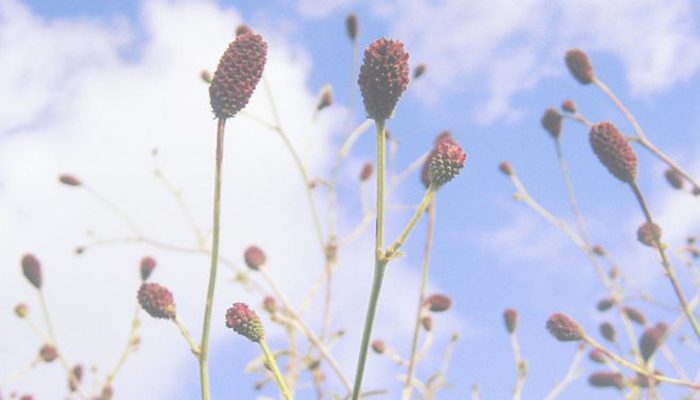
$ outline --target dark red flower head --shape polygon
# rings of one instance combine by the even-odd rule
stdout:
[[[266,256],[264,252],[260,248],[256,246],[249,246],[244,253],[244,259],[247,266],[251,269],[256,271],[260,269],[265,264],[266,260]]]
[[[41,265],[38,259],[32,254],[27,253],[23,256],[21,260],[21,264],[23,273],[26,279],[37,289],[41,289],[42,285],[42,270]]]
[[[660,345],[666,333],[667,326],[663,324],[660,330],[658,326],[647,328],[645,329],[639,341],[639,346],[642,358],[647,361],[651,358]]]
[[[359,20],[357,14],[349,14],[346,18],[346,31],[349,38],[354,41],[357,37],[359,29]]]
[[[568,316],[561,313],[555,313],[547,320],[546,327],[553,336],[560,341],[578,341],[583,339],[584,332],[580,325]]]
[[[597,304],[596,306],[599,311],[603,312],[609,310],[616,303],[616,299],[612,297],[608,297],[608,298],[601,299]]]
[[[566,52],[565,61],[567,66],[572,75],[582,84],[591,84],[595,78],[595,75],[592,64],[586,53],[579,49],[572,49]]]
[[[423,75],[424,75],[427,69],[427,68],[426,64],[422,63],[416,66],[413,71],[413,79],[415,80],[419,78]]]
[[[624,307],[623,307],[622,311],[625,315],[628,318],[632,321],[641,325],[647,324],[646,323],[646,318],[643,313],[639,310],[635,308],[628,306]]]
[[[152,257],[146,256],[141,259],[140,265],[140,274],[143,281],[146,281],[150,276],[157,264],[156,260]]]
[[[513,334],[517,329],[518,315],[517,310],[513,309],[506,309],[503,314],[506,329],[509,334]]]
[[[616,331],[613,325],[608,322],[603,322],[602,324],[601,322],[599,329],[602,336],[607,340],[611,342],[615,342],[616,338]]]
[[[597,372],[590,375],[588,381],[591,386],[599,388],[616,388],[620,390],[625,387],[624,382],[624,376],[619,372]]]
[[[237,333],[245,337],[254,342],[258,342],[264,338],[264,328],[259,316],[244,303],[235,303],[226,311],[226,326],[232,329]]]
[[[606,357],[605,352],[597,348],[593,348],[589,353],[589,359],[594,362],[599,363],[605,363]]]
[[[562,103],[561,107],[563,111],[571,113],[576,113],[577,111],[577,107],[574,101],[567,99]]]
[[[467,160],[467,156],[460,145],[452,140],[442,140],[437,146],[430,160],[429,172],[430,184],[437,188],[443,185],[451,180],[460,173],[461,169],[465,166]]]
[[[140,305],[148,314],[155,318],[170,319],[174,319],[176,315],[176,307],[172,293],[166,288],[156,283],[143,283],[139,288],[137,297]]]
[[[249,30],[236,36],[235,40],[231,43],[221,58],[209,89],[211,107],[216,117],[225,119],[233,117],[246,106],[262,75],[266,63],[267,45],[261,36]]]
[[[668,183],[675,189],[682,189],[684,184],[684,179],[681,173],[677,169],[673,168],[670,168],[665,171],[665,177]]]
[[[541,120],[541,124],[544,129],[555,139],[559,138],[562,132],[563,126],[563,117],[559,111],[554,108],[548,108],[545,112]]]
[[[59,182],[65,185],[70,186],[79,186],[82,184],[80,180],[76,177],[72,175],[67,174],[63,174],[59,176]]]
[[[364,182],[365,181],[366,181],[372,176],[373,172],[373,164],[370,162],[366,162],[363,166],[361,170],[360,176],[360,180]]]
[[[592,126],[589,136],[589,140],[594,152],[602,163],[613,176],[626,183],[631,183],[635,181],[637,176],[637,156],[625,137],[620,132],[615,125],[609,122],[601,122]]]
[[[405,50],[402,42],[381,38],[374,42],[365,50],[363,63],[361,67],[358,81],[368,117],[377,121],[383,121],[390,118],[400,97],[406,89],[409,82],[408,54]]]
[[[429,306],[429,310],[433,312],[442,312],[446,311],[451,307],[452,303],[451,298],[443,294],[434,294],[425,299],[425,304]]]
[[[505,161],[504,161],[499,164],[499,171],[505,175],[508,176],[512,176],[514,171],[513,167],[512,166],[509,162]]]
[[[40,348],[39,355],[42,361],[49,363],[55,360],[58,356],[58,352],[56,348],[52,345],[48,344],[45,344]]]
[[[382,354],[385,352],[386,346],[384,341],[379,339],[374,341],[373,341],[371,345],[373,351],[378,354]]]
[[[638,228],[637,233],[637,237],[638,241],[646,246],[652,247],[656,248],[660,241],[662,233],[662,230],[660,226],[654,223],[645,222]]]

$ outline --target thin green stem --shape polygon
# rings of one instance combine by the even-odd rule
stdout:
[[[435,229],[436,209],[434,198],[428,209],[428,221],[427,234],[424,252],[420,290],[419,295],[419,299],[414,327],[412,343],[406,382],[403,390],[402,399],[406,400],[410,398],[413,386],[412,382],[415,373],[415,369],[417,362],[417,352],[419,335],[425,300],[427,289],[427,284],[429,273],[430,261],[430,257],[434,236]]]
[[[698,339],[700,339],[700,327],[695,316],[689,307],[685,296],[681,287],[674,269],[659,238],[655,236],[654,239],[656,248],[660,257],[661,262],[670,281],[681,306],[689,321]],[[639,187],[636,182],[631,182],[630,186],[644,214],[647,224],[654,226],[653,218],[646,201]]]
[[[375,262],[375,266],[373,282],[364,327],[356,371],[354,386],[352,396],[352,400],[358,400],[361,392],[362,382],[371,335],[382,284],[387,263],[383,248],[384,220],[384,204],[386,164],[386,140],[385,121],[376,121],[377,141],[377,170],[376,217]]]
[[[206,302],[199,358],[202,400],[210,400],[210,394],[208,360],[211,321],[217,273],[219,252],[221,201],[222,166],[223,162],[224,138],[226,119],[220,117],[218,120],[217,129],[215,171],[215,182],[213,208],[213,222],[212,243],[210,272]]]
[[[199,357],[200,351],[199,346],[193,338],[185,324],[182,320],[178,314],[173,321],[179,329],[183,337],[186,341],[191,351],[195,357]]]
[[[136,337],[140,323],[139,317],[141,306],[137,303],[135,307],[127,342],[124,348],[116,365],[112,371],[107,377],[107,383],[112,383],[124,364],[126,360],[131,353],[134,348],[134,338]]]
[[[431,184],[427,190],[418,208],[409,222],[403,231],[390,247],[386,251],[385,256],[387,259],[391,259],[405,242],[417,223],[424,214],[436,192],[436,188]]]
[[[279,388],[285,400],[292,400],[293,397],[289,390],[285,381],[280,371],[275,358],[269,348],[264,339],[259,340],[259,344],[264,354],[267,364],[270,368],[273,374]]]
[[[513,393],[513,400],[520,400],[522,396],[523,389],[527,375],[527,366],[525,361],[522,357],[520,346],[516,332],[514,332],[509,335],[513,352],[515,364],[517,371],[517,378],[515,387]]]

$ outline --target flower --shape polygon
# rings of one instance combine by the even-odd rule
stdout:
[[[55,360],[58,356],[58,352],[56,348],[52,345],[48,344],[45,344],[40,348],[39,355],[42,361],[49,363]]]
[[[372,342],[371,347],[374,352],[378,354],[382,354],[384,353],[386,348],[385,343],[383,340],[376,340]]]
[[[575,321],[565,314],[559,313],[555,313],[547,320],[546,327],[553,336],[560,341],[577,341],[583,339],[584,331]]]
[[[448,310],[451,306],[452,302],[451,298],[445,295],[441,294],[433,294],[425,300],[424,304],[429,306],[429,310],[432,312],[443,312]]]
[[[140,265],[140,274],[143,281],[146,281],[150,276],[152,272],[155,268],[157,264],[156,260],[150,256],[146,256],[141,259]]]
[[[616,331],[613,325],[608,322],[604,322],[600,324],[599,329],[602,336],[607,340],[611,342],[615,342],[616,338]]]
[[[80,180],[74,176],[72,175],[67,174],[63,174],[59,176],[59,182],[65,185],[70,186],[79,186],[82,184]]]
[[[260,269],[264,265],[266,261],[266,256],[264,252],[260,248],[256,246],[249,246],[244,252],[244,259],[247,266],[251,269],[256,271]]]
[[[545,112],[541,120],[541,124],[544,129],[555,139],[559,138],[562,132],[563,124],[563,117],[559,111],[554,108],[548,108]]]
[[[38,259],[32,254],[27,253],[23,256],[21,260],[21,264],[23,273],[26,279],[37,289],[41,289],[42,285],[42,270],[41,265]]]
[[[569,70],[576,80],[583,84],[591,84],[595,78],[595,75],[592,64],[586,53],[579,49],[572,49],[566,52],[565,62]]]
[[[602,122],[593,125],[590,130],[589,139],[594,152],[602,163],[613,176],[626,183],[631,183],[635,181],[637,176],[637,157],[627,140],[620,132],[615,125],[609,122]]]
[[[639,226],[637,233],[637,237],[638,241],[646,246],[652,247],[656,248],[660,241],[662,233],[662,230],[660,226],[654,223],[646,222]]]
[[[346,31],[349,38],[354,41],[357,37],[359,29],[359,20],[357,14],[349,14],[346,18]]]
[[[590,375],[588,381],[591,386],[599,388],[605,388],[612,387],[622,390],[624,387],[624,379],[623,375],[619,372],[597,372]]]
[[[506,329],[509,334],[513,334],[516,331],[517,327],[518,315],[517,310],[513,309],[506,309],[503,314]]]
[[[377,121],[383,121],[389,118],[393,112],[400,97],[406,89],[409,82],[408,54],[405,50],[402,42],[380,38],[374,42],[365,50],[363,63],[361,67],[358,81],[368,117]]]
[[[264,328],[260,319],[256,313],[243,303],[235,303],[226,311],[226,326],[232,329],[237,333],[245,337],[254,342],[258,342],[264,338]]]
[[[465,165],[467,160],[467,156],[460,145],[452,140],[444,140],[437,145],[437,147],[430,158],[429,175],[430,184],[437,188],[450,181],[459,174],[461,170]]]
[[[684,179],[681,173],[677,169],[673,168],[668,168],[664,174],[666,179],[670,186],[676,189],[682,189],[684,184]]]
[[[172,293],[166,288],[156,283],[143,283],[139,288],[137,296],[139,303],[144,310],[150,315],[155,318],[170,319],[174,319],[176,315],[176,308]]]

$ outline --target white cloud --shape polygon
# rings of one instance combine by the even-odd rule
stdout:
[[[18,261],[25,251],[35,252],[44,263],[45,285],[59,340],[67,358],[98,366],[98,377],[103,377],[115,363],[126,338],[138,284],[137,263],[143,254],[153,254],[160,262],[153,279],[167,285],[174,293],[179,312],[195,336],[199,334],[208,267],[207,257],[181,254],[139,245],[114,245],[95,248],[78,257],[72,251],[75,246],[90,241],[85,232],[92,229],[101,239],[131,235],[127,226],[110,214],[109,210],[77,189],[59,185],[55,179],[63,171],[75,174],[121,206],[149,237],[194,247],[191,231],[173,199],[152,175],[151,148],[158,146],[162,169],[179,186],[196,222],[205,230],[210,224],[215,123],[209,110],[207,89],[198,78],[201,68],[214,68],[241,17],[234,11],[223,12],[210,2],[149,2],[141,16],[146,39],[136,47],[139,55],[129,62],[120,56],[137,29],[121,23],[110,25],[81,20],[43,20],[15,1],[6,0],[0,4],[0,91],[8,101],[0,109],[0,127],[0,265],[0,281],[5,282],[0,312],[0,376],[5,376],[33,358],[39,345],[28,329],[9,312],[17,301],[27,301],[38,321],[38,305],[33,292],[20,276]],[[308,205],[302,184],[290,156],[278,137],[252,120],[240,117],[227,124],[222,245],[225,254],[237,261],[246,245],[257,243],[267,251],[271,270],[298,301],[305,287],[321,273],[321,255],[311,227]],[[279,39],[274,32],[263,32],[270,42],[270,55],[266,73],[278,101],[280,116],[294,144],[303,149],[311,168],[325,171],[330,139],[326,134],[342,117],[330,110],[314,125],[309,115],[316,103],[315,90],[307,88],[311,62],[300,48]],[[144,318],[142,331],[143,347],[129,361],[116,383],[118,398],[176,398],[183,371],[196,377],[196,365],[175,328],[167,323]],[[364,240],[342,253],[335,301],[340,321],[335,327],[361,327],[371,272],[371,246]],[[404,299],[417,289],[416,276],[398,263],[391,271],[391,294],[383,297],[377,331],[390,326],[393,333],[413,315],[413,304],[406,308]],[[259,301],[227,281],[232,273],[223,268],[214,313],[213,346],[230,341],[233,334],[219,324],[226,306],[234,300]],[[66,385],[65,376],[56,364],[32,372],[13,386],[23,392],[30,391],[40,398],[53,396]],[[360,328],[352,328],[347,338],[336,348],[348,375],[353,373]],[[264,91],[259,86],[247,110],[264,118],[272,118]],[[385,384],[388,369],[371,365],[367,385]],[[461,323],[457,320],[447,323],[450,332]],[[315,135],[309,147],[305,135]]]

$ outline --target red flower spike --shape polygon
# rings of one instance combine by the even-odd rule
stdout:
[[[457,176],[465,165],[468,157],[459,144],[451,140],[444,140],[438,144],[430,160],[429,173],[430,183],[436,187],[439,187],[450,181]]]
[[[360,175],[360,179],[362,182],[366,181],[372,176],[373,172],[373,164],[370,162],[366,162],[363,166]]]
[[[606,298],[599,301],[596,306],[598,310],[599,311],[603,312],[609,310],[614,304],[615,306],[616,300],[613,298]]]
[[[586,53],[579,49],[572,49],[566,52],[565,62],[569,70],[576,80],[583,84],[591,84],[595,78],[595,75],[592,64]]]
[[[650,328],[646,328],[640,338],[639,343],[640,352],[642,357],[644,361],[648,361],[653,355],[660,345],[665,334],[666,327],[664,323],[664,329],[659,329],[656,327]]]
[[[602,122],[593,125],[590,131],[589,138],[593,150],[603,165],[607,168],[610,173],[623,182],[627,183],[631,183],[635,181],[637,176],[637,156],[625,137],[620,132],[615,125],[609,122]]]
[[[595,348],[589,352],[589,359],[594,362],[599,363],[605,363],[606,358],[605,354],[602,350]]]
[[[172,293],[166,288],[156,283],[143,283],[139,288],[137,296],[139,303],[144,310],[150,315],[155,318],[168,319],[174,319],[176,316],[176,308]]]
[[[157,264],[156,260],[150,256],[146,256],[141,259],[140,265],[140,274],[143,281],[147,281],[150,276],[155,268]]]
[[[224,119],[233,117],[246,106],[262,75],[266,63],[267,51],[267,45],[260,35],[255,34],[249,30],[236,36],[235,40],[231,43],[221,58],[209,89],[210,97],[210,102],[213,112],[217,118]]]
[[[264,309],[270,313],[274,313],[277,309],[276,301],[274,297],[270,296],[266,296],[263,301],[263,305]]]
[[[563,111],[568,112],[574,114],[577,112],[577,108],[576,104],[572,100],[568,99],[562,103],[561,107]]]
[[[260,269],[265,264],[266,260],[266,256],[264,252],[260,248],[256,246],[249,246],[244,253],[244,259],[247,266],[251,269],[256,271]]]
[[[558,139],[561,135],[563,127],[563,117],[559,111],[554,108],[548,108],[545,112],[541,120],[541,125],[553,138]]]
[[[512,176],[514,172],[514,170],[512,166],[509,162],[505,161],[504,161],[500,163],[498,168],[500,172],[507,176]]]
[[[554,313],[548,320],[546,324],[547,330],[557,339],[564,342],[571,341],[578,341],[582,339],[584,332],[580,325],[568,316],[561,313]]]
[[[383,121],[390,118],[400,97],[406,89],[409,82],[409,71],[408,60],[409,56],[401,42],[381,38],[374,42],[365,50],[363,63],[361,67],[358,81],[368,117],[377,121]]]
[[[684,184],[684,179],[681,173],[677,169],[673,168],[668,168],[664,174],[667,181],[672,188],[679,190],[683,188]]]
[[[237,333],[245,337],[254,342],[258,342],[264,338],[264,328],[259,316],[244,303],[235,303],[226,311],[226,326],[232,329]]]
[[[413,79],[415,80],[419,78],[423,75],[424,75],[427,69],[427,68],[426,64],[422,63],[416,66],[413,71]]]
[[[23,273],[26,279],[37,289],[41,289],[42,285],[42,273],[41,264],[37,258],[32,254],[26,254],[22,257],[21,264]]]

